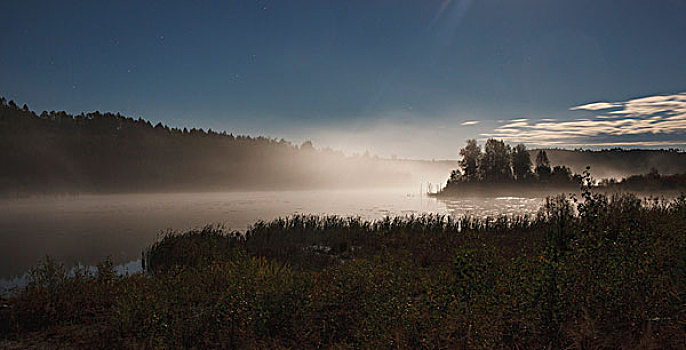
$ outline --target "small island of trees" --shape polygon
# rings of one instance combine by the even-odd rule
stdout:
[[[469,139],[459,153],[462,158],[458,163],[458,168],[452,171],[445,187],[436,194],[437,196],[474,195],[496,194],[500,195],[565,191],[579,189],[585,178],[588,186],[594,186],[597,190],[616,191],[683,191],[686,187],[686,174],[661,175],[654,167],[645,175],[633,175],[624,179],[603,179],[597,182],[591,179],[588,166],[584,174],[575,174],[567,165],[558,165],[552,166],[545,150],[538,150],[532,163],[531,153],[523,143],[512,147],[508,145],[502,140],[488,139],[482,149],[475,139]]]
[[[501,190],[506,187],[516,184],[520,187],[524,184],[526,188],[533,187],[552,187],[557,188],[578,187],[582,180],[582,176],[578,174],[573,174],[569,167],[561,165],[552,167],[545,150],[539,150],[533,163],[529,152],[524,144],[519,144],[514,147],[505,144],[503,140],[489,139],[485,143],[483,151],[475,139],[469,139],[465,147],[458,152],[462,158],[458,163],[460,167],[452,171],[445,187],[438,193],[443,194],[451,194],[476,191],[481,192],[496,189]]]

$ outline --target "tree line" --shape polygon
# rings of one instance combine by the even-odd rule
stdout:
[[[449,195],[453,192],[476,189],[480,192],[492,190],[497,192],[503,190],[503,186],[515,185],[519,188],[524,187],[527,191],[540,189],[577,188],[583,183],[602,191],[625,191],[644,192],[667,191],[686,191],[686,173],[661,174],[654,166],[644,174],[633,174],[621,179],[607,177],[597,181],[590,178],[590,167],[586,166],[583,175],[574,173],[567,165],[552,166],[546,150],[538,150],[532,163],[531,157],[532,153],[522,143],[512,147],[506,144],[502,140],[488,139],[482,149],[474,139],[469,139],[459,153],[462,158],[458,163],[458,168],[452,171],[446,185],[439,193]],[[672,150],[656,151],[655,156],[662,157],[683,157],[683,153]],[[622,155],[631,155],[637,152],[630,151],[604,150],[594,153],[602,155],[608,153]]]
[[[535,158],[535,163],[532,163],[531,156],[525,145],[519,144],[513,147],[505,144],[503,140],[488,139],[484,145],[483,151],[475,139],[470,139],[459,153],[462,158],[458,163],[459,167],[451,172],[447,187],[468,183],[540,183],[564,185],[581,183],[581,175],[575,174],[566,166],[561,165],[552,167],[545,150],[539,150]]]
[[[162,124],[124,116],[118,113],[102,113],[98,111],[74,115],[61,111],[44,111],[38,115],[26,105],[20,107],[13,101],[0,97],[0,193],[120,192],[243,189],[275,189],[368,186],[390,183],[407,182],[404,174],[395,173],[391,166],[370,157],[345,155],[341,152],[328,149],[315,149],[310,141],[300,144],[264,137],[253,137],[196,128],[174,128]],[[361,176],[360,169],[364,169],[366,176]]]

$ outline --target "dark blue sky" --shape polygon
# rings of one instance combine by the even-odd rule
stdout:
[[[300,141],[311,137],[316,144],[356,151],[367,149],[378,154],[430,158],[454,157],[465,138],[498,133],[499,126],[514,118],[570,120],[597,116],[596,110],[569,110],[573,107],[598,101],[621,102],[652,95],[673,95],[686,90],[686,1],[557,1],[545,0],[457,1],[321,1],[225,1],[221,2],[31,1],[5,1],[0,17],[0,94],[37,110],[112,111],[178,126],[193,126],[285,138]],[[681,118],[675,131],[660,135],[631,136],[627,144],[683,144],[686,139]],[[623,143],[624,135],[610,132],[567,144]],[[534,145],[537,140],[521,139]]]

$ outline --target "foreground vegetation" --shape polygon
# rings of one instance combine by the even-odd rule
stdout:
[[[585,191],[580,199],[563,196],[548,199],[536,216],[484,218],[468,217],[457,219],[433,215],[392,218],[371,222],[349,217],[298,216],[258,223],[242,234],[210,227],[178,235],[167,235],[144,252],[146,274],[118,277],[108,261],[99,265],[96,272],[79,271],[69,275],[63,267],[49,260],[32,271],[30,284],[8,300],[0,313],[0,331],[7,345],[25,345],[32,341],[70,343],[76,347],[165,348],[520,348],[685,348],[686,336],[686,196],[671,201],[639,199],[632,195],[606,196]]]

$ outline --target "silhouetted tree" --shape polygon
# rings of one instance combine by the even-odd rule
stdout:
[[[512,166],[514,178],[518,181],[522,181],[526,179],[531,177],[532,173],[531,169],[532,165],[529,153],[526,149],[525,145],[519,144],[512,149]]]
[[[550,162],[545,151],[544,150],[540,150],[537,155],[535,161],[536,165],[535,172],[539,179],[544,180],[549,178],[551,174]]]
[[[484,147],[484,152],[479,163],[479,170],[483,179],[490,182],[506,181],[512,178],[512,172],[510,166],[510,162],[511,154],[510,147],[505,144],[502,140],[488,139]]]
[[[481,149],[474,138],[467,141],[467,145],[459,151],[462,158],[459,162],[459,165],[462,171],[462,176],[465,181],[474,181],[478,180],[479,172],[479,160],[481,157]]]
[[[568,184],[572,180],[573,174],[569,167],[563,166],[555,166],[552,170],[552,172],[550,177],[553,183],[560,184]]]

